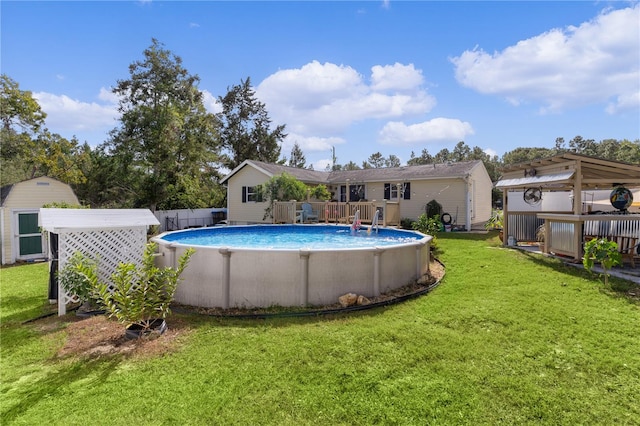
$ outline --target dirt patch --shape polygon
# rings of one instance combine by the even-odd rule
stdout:
[[[153,357],[173,350],[178,347],[178,342],[180,337],[189,333],[190,329],[185,323],[178,318],[172,317],[168,320],[169,328],[160,336],[150,336],[132,340],[125,337],[125,326],[103,315],[100,315],[84,319],[72,317],[72,322],[67,325],[65,329],[59,332],[64,336],[64,345],[57,351],[57,356],[61,358],[74,357],[94,357],[120,355],[127,355],[137,357]],[[50,329],[51,325],[43,324],[39,326],[43,330]],[[50,321],[60,321],[56,318]]]

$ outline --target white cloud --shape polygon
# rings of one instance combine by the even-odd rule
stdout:
[[[492,158],[498,155],[498,153],[496,150],[489,148],[485,149],[484,148],[483,152],[488,155]]]
[[[344,144],[345,140],[339,137],[304,136],[296,133],[288,133],[287,137],[284,139],[282,147],[282,154],[288,156],[295,142],[299,145],[303,152],[312,151],[316,152],[321,151],[330,151],[333,146]]]
[[[372,83],[371,87],[374,91],[397,90],[405,91],[418,89],[423,83],[423,78],[421,70],[416,70],[413,64],[405,65],[396,63],[393,65],[387,65],[383,66],[377,65],[372,67]]]
[[[207,90],[203,90],[203,103],[207,111],[214,114],[220,113],[223,109],[221,104],[218,101],[217,97]]]
[[[47,115],[46,122],[47,126],[52,132],[57,133],[64,137],[70,137],[69,132],[86,131],[90,130],[103,129],[108,130],[116,125],[117,111],[117,106],[107,95],[108,92],[103,88],[100,92],[99,98],[102,100],[107,100],[107,103],[101,104],[94,102],[85,102],[71,98],[65,95],[59,95],[43,92],[33,93],[33,97],[37,100],[42,109]]]
[[[438,142],[457,142],[465,139],[466,136],[474,134],[474,131],[470,123],[461,121],[457,119],[443,118],[435,118],[428,121],[411,125],[407,125],[401,122],[390,122],[385,125],[379,133],[379,142],[383,144],[390,145],[404,146],[421,143]]]
[[[322,159],[312,163],[313,167],[313,169],[319,171],[323,171],[330,167],[333,164],[331,159]]]
[[[280,70],[265,79],[256,89],[256,95],[266,106],[274,123],[286,123],[289,131],[302,135],[337,135],[354,123],[366,120],[395,118],[399,119],[409,116],[417,116],[432,110],[436,100],[421,87],[422,74],[411,65],[376,66],[372,67],[372,85],[367,85],[363,76],[349,66],[314,61],[296,69]],[[402,77],[407,80],[401,83]]]
[[[605,11],[592,20],[584,23],[577,27],[572,26],[562,29],[555,29],[520,42],[501,51],[490,54],[480,49],[466,51],[451,60],[455,67],[455,74],[459,83],[482,93],[502,96],[515,106],[522,103],[539,102],[543,104],[542,111],[555,111],[590,104],[604,104],[610,113],[637,108],[640,104],[640,27],[640,4],[628,8]]]
[[[119,96],[114,93],[111,89],[109,89],[102,87],[99,92],[98,99],[99,99],[107,103],[115,105],[119,103]]]

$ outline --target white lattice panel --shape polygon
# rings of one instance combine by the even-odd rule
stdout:
[[[133,263],[140,264],[146,243],[146,227],[139,228],[72,232],[59,234],[59,270],[63,269],[74,253],[79,252],[87,256],[98,260],[99,268],[99,277],[102,282],[108,282],[111,290],[111,277],[119,263]],[[76,295],[66,293],[63,288],[59,288],[59,312],[67,303],[78,302]]]

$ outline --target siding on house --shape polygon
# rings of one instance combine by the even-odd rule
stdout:
[[[245,166],[234,175],[234,179],[227,180],[227,216],[230,221],[235,224],[258,223],[271,223],[270,219],[263,219],[265,209],[269,206],[267,202],[243,202],[243,187],[249,187],[259,185],[264,183],[271,177],[252,167]]]
[[[79,204],[78,200],[70,186],[50,177],[41,177],[17,183],[2,189],[2,202],[0,210],[0,233],[2,264],[11,264],[21,258],[17,247],[13,247],[17,244],[18,226],[18,214],[38,214],[41,207],[46,204],[56,202],[66,202],[70,204]],[[43,255],[47,253],[46,247],[43,247]]]
[[[322,172],[291,168],[254,161],[246,161],[223,179],[228,185],[228,218],[233,223],[250,223],[269,222],[262,219],[267,203],[242,203],[242,186],[253,186],[263,183],[271,177],[284,172],[291,174],[309,185],[321,183],[326,184],[329,190],[334,193],[333,200],[340,200],[341,188],[349,181],[350,185],[365,185],[364,198],[369,201],[389,199],[389,186],[394,186],[399,183],[409,187],[409,199],[400,195],[400,218],[416,219],[425,212],[427,203],[434,199],[442,205],[443,211],[450,214],[457,224],[468,229],[481,228],[490,217],[492,184],[490,177],[481,161],[415,166],[406,166],[395,168],[367,169],[348,171]],[[394,197],[390,201],[399,201]]]

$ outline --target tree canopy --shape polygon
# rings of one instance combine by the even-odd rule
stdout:
[[[302,168],[306,168],[306,159],[304,154],[298,143],[294,141],[294,144],[291,150],[290,157],[288,163],[290,167]]]
[[[219,97],[219,101],[222,106],[223,110],[219,117],[222,123],[221,134],[221,140],[225,153],[222,157],[222,164],[231,170],[246,160],[254,160],[272,163],[277,163],[280,157],[282,140],[287,136],[284,132],[286,125],[278,125],[271,131],[271,120],[264,104],[257,99],[248,77],[238,85],[230,87],[225,97]]]
[[[116,159],[116,167],[121,170],[122,183],[135,197],[134,206],[148,206],[152,210],[161,209],[207,207],[211,198],[210,187],[217,174],[214,164],[218,161],[219,137],[219,122],[215,115],[207,112],[203,103],[203,94],[198,90],[199,76],[190,74],[183,66],[181,58],[166,50],[161,43],[153,38],[152,45],[143,52],[144,58],[129,65],[130,78],[118,81],[112,92],[119,97],[120,126],[113,130],[106,144],[108,150]]]
[[[52,134],[44,127],[46,115],[30,91],[24,91],[20,89],[18,83],[3,73],[0,77],[0,121],[3,125],[0,129],[0,167],[1,173],[0,184],[3,185],[45,175],[69,184],[78,184],[86,181],[80,164],[86,159],[84,148],[80,147],[74,136],[70,141],[57,134]]]

